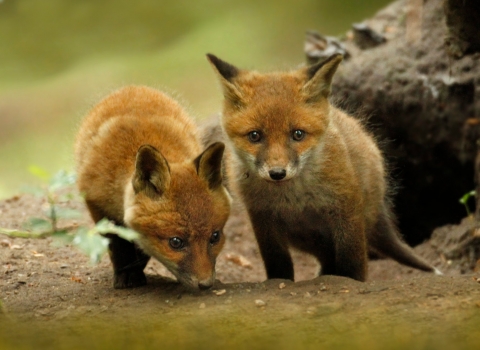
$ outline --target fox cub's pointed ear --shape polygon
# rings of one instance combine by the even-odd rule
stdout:
[[[212,54],[207,54],[207,57],[210,62],[215,68],[220,75],[226,80],[230,82],[239,74],[239,69],[232,65],[224,61]]]
[[[224,94],[225,99],[229,102],[235,106],[239,106],[242,104],[241,99],[241,93],[238,87],[235,83],[235,78],[239,75],[240,71],[238,68],[220,59],[212,54],[207,54],[207,58],[212,65],[215,71],[218,73]]]
[[[152,199],[162,195],[169,186],[170,182],[170,170],[167,161],[159,151],[155,147],[148,145],[142,145],[137,152],[135,170],[134,176],[132,182],[133,187],[136,194],[142,192]]]
[[[210,189],[214,190],[221,186],[222,182],[222,159],[225,147],[225,145],[221,142],[216,142],[208,147],[203,153],[194,160],[198,175],[208,183]]]
[[[303,88],[303,90],[307,97],[307,101],[312,102],[316,101],[323,97],[326,98],[329,96],[331,89],[331,85],[334,74],[343,58],[342,54],[336,54],[321,62],[303,69],[303,72],[306,77],[306,82]]]

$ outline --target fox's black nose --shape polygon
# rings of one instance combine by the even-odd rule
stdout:
[[[272,180],[282,180],[286,175],[286,170],[281,168],[273,168],[273,169],[269,171],[269,175]]]

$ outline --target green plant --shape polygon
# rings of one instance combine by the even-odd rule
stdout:
[[[467,216],[470,216],[471,214],[468,203],[468,200],[472,197],[476,196],[476,191],[474,190],[471,191],[463,195],[459,200],[460,203],[464,205],[467,213]]]
[[[71,189],[75,182],[75,178],[74,174],[70,174],[62,170],[49,179],[48,185],[43,188],[29,188],[28,191],[37,196],[45,196],[48,208],[44,210],[44,217],[32,217],[24,224],[25,228],[37,233],[47,232],[53,234],[60,234],[65,233],[66,229],[60,229],[57,222],[61,219],[76,219],[81,217],[81,213],[77,210],[61,207],[60,203],[73,199],[74,195]],[[32,174],[43,180],[47,180],[50,176],[43,169],[33,166],[28,169]]]
[[[60,204],[67,202],[75,198],[75,195],[72,189],[75,182],[75,176],[64,171],[60,171],[48,180],[48,185],[41,189],[37,188],[29,188],[27,191],[37,196],[45,196],[47,205],[43,213],[43,217],[32,217],[27,220],[24,225],[24,230],[16,230],[0,228],[0,233],[11,237],[28,238],[42,238],[51,236],[66,243],[70,243],[76,246],[82,251],[89,256],[92,263],[97,263],[107,251],[109,240],[102,234],[116,234],[129,241],[135,240],[138,234],[133,230],[120,226],[115,225],[107,219],[103,219],[91,228],[84,226],[72,225],[70,226],[60,225],[60,221],[66,221],[79,218],[83,215],[78,210],[67,208]],[[30,167],[30,172],[41,179],[46,180],[50,177],[47,172],[37,167]]]

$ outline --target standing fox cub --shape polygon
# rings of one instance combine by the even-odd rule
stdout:
[[[241,197],[248,211],[265,266],[268,278],[294,279],[294,270],[289,250],[291,246],[314,255],[321,263],[321,273],[345,276],[364,281],[367,275],[367,250],[390,257],[403,264],[427,271],[437,270],[414,253],[411,248],[400,240],[386,194],[385,170],[382,156],[373,139],[363,128],[359,122],[331,105],[328,100],[333,75],[342,59],[341,55],[335,55],[321,63],[292,72],[263,74],[241,70],[209,53],[208,58],[219,76],[225,97],[222,122],[228,145],[226,172],[230,187]]]
[[[222,231],[230,211],[230,198],[222,184],[221,166],[224,147],[222,143],[214,143],[202,153],[196,126],[176,102],[159,91],[150,88],[133,86],[124,88],[111,94],[98,104],[83,121],[76,140],[75,147],[79,190],[84,194],[86,203],[94,222],[107,218],[119,225],[125,225],[137,231],[140,235],[135,244],[110,234],[110,256],[114,270],[114,288],[127,288],[146,284],[146,279],[143,271],[151,255],[164,264],[185,286],[191,289],[205,289],[211,287],[215,280],[215,261],[225,241]]]

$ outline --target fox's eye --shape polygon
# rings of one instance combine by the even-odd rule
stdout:
[[[184,242],[181,238],[177,237],[172,237],[174,238],[170,238],[169,243],[170,247],[174,249],[178,250],[184,247]]]
[[[213,244],[211,245],[218,243],[220,240],[220,231],[216,231],[212,233],[210,240],[210,244]]]
[[[305,132],[302,130],[294,130],[292,136],[295,141],[299,141],[303,140],[305,136]]]
[[[250,133],[249,131],[248,137],[251,142],[255,143],[260,141],[262,137],[261,133],[258,131],[251,131]]]

